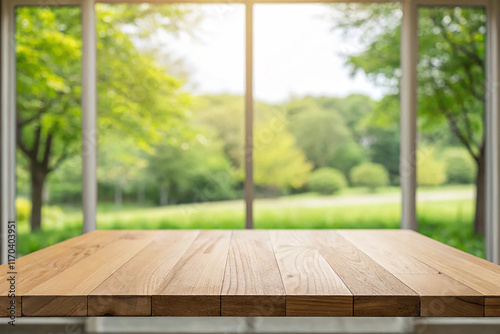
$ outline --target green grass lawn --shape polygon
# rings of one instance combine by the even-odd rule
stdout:
[[[450,184],[452,185],[430,186],[418,186],[418,192],[421,193],[435,192],[450,191],[462,191],[475,189],[471,185],[457,184]],[[339,191],[336,196],[358,195],[373,194],[368,188],[364,187],[348,187]],[[401,193],[401,188],[393,186],[386,186],[377,188],[375,194],[396,194]],[[308,192],[303,193],[285,196],[281,197],[281,199],[286,198],[306,198],[317,197],[318,193]]]
[[[290,201],[291,205],[283,205],[283,199],[267,200],[255,201],[255,228],[264,229],[325,229],[329,228],[362,229],[372,229],[399,228],[400,216],[400,203],[377,204],[307,207],[300,206],[300,202]],[[242,201],[222,202],[162,207],[140,208],[129,206],[117,209],[109,205],[100,205],[98,217],[98,229],[239,229],[244,227],[244,207]],[[420,203],[418,207],[419,232],[440,241],[478,256],[484,257],[484,244],[482,238],[472,233],[472,221],[474,206],[473,200],[452,200]],[[45,220],[43,230],[35,233],[29,233],[27,221],[20,222],[19,231],[18,250],[20,254],[26,254],[74,236],[81,234],[82,218],[80,209],[65,207],[60,210],[48,210],[52,217]]]

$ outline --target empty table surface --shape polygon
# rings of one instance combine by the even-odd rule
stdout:
[[[99,230],[60,243],[20,258],[16,262],[17,278],[17,316],[376,316],[500,316],[500,266],[452,248],[411,231],[399,230],[233,230],[103,231]],[[0,282],[0,316],[7,316],[9,282],[4,279]],[[0,269],[3,278],[9,270],[4,264]]]

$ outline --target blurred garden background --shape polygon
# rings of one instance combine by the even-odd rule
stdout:
[[[98,63],[98,229],[244,228],[244,7],[240,5],[98,5],[97,9]],[[255,89],[254,146],[255,228],[399,228],[401,207],[399,159],[399,49],[401,10],[397,3],[365,5],[359,4],[255,5]],[[419,9],[418,150],[416,163],[418,187],[418,224],[421,233],[484,258],[484,137],[483,133],[486,17],[483,8],[426,7]],[[17,210],[19,225],[18,250],[21,256],[81,233],[81,157],[85,152],[85,139],[81,135],[81,35],[80,10],[75,7],[17,7],[16,25],[18,135]]]

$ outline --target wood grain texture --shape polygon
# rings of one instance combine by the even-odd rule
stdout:
[[[71,239],[18,259],[16,294],[18,316],[304,316],[416,316],[443,317],[500,316],[500,267],[410,231],[394,230],[272,230],[243,230],[235,231],[213,230],[168,230],[164,231],[97,231]],[[0,280],[0,316],[7,316],[9,283]],[[0,274],[7,273],[7,265],[1,265]]]
[[[194,294],[173,294],[169,295],[156,295],[152,297],[152,316],[181,316],[185,317],[214,316],[220,316],[221,304],[220,295],[212,294],[208,295]]]
[[[87,300],[88,316],[94,317],[101,316],[152,316],[152,305],[151,296],[137,295],[89,295]]]
[[[380,242],[392,242],[399,251],[408,254],[422,262],[437,269],[442,273],[480,293],[486,298],[495,299],[500,297],[500,266],[453,248],[411,231],[376,231],[375,236]],[[484,314],[490,314],[495,312],[495,307],[485,302],[484,305]]]
[[[420,261],[432,267],[437,268],[441,272],[487,296],[499,296],[500,266],[494,264],[438,242],[412,231],[408,231],[404,230],[400,231],[393,230],[391,231],[376,231],[376,238],[382,242],[392,242],[402,252],[409,254]]]
[[[409,287],[420,295],[420,316],[448,317],[453,316],[484,316],[484,295],[473,289],[457,281],[422,262],[405,252],[400,252],[399,247],[389,240],[382,240],[376,237],[376,233],[368,230],[360,230],[356,231],[339,231],[338,233],[357,247]]]
[[[407,274],[416,273],[421,274],[425,273],[432,274],[439,274],[439,271],[434,268],[403,252],[399,252],[398,248],[393,245],[390,241],[384,240],[382,243],[377,237],[376,231],[370,230],[340,230],[336,232],[349,242],[350,242],[376,262],[393,274],[398,273],[403,273]]]
[[[97,231],[91,234],[85,234],[74,238],[68,239],[58,244],[37,251],[17,259],[16,264],[16,293],[18,297],[16,299],[16,312],[17,316],[21,316],[22,302],[21,296],[26,294],[26,292],[49,279],[55,276],[62,271],[94,253],[97,249],[127,234],[127,232],[119,231]],[[10,301],[8,297],[8,292],[10,288],[10,283],[6,280],[0,280],[0,316],[7,316],[7,309],[2,305],[9,305]],[[7,266],[0,266],[0,273],[2,277],[7,277]]]
[[[485,297],[485,316],[488,317],[500,317],[500,298],[498,297]]]
[[[231,236],[231,231],[213,231],[201,231],[195,240],[175,265],[164,280],[158,287],[152,297],[152,314],[156,316],[220,316],[220,294],[222,287],[226,262]]]
[[[264,230],[248,231],[234,231],[232,237],[226,266],[221,298],[221,316],[285,316],[285,291],[280,273],[269,237],[269,232]]]
[[[21,317],[22,313],[21,312],[22,307],[21,306],[21,301],[22,303],[21,297],[15,297],[14,304],[12,304],[12,299],[7,295],[3,296],[0,296],[0,317],[9,317],[13,311],[16,317]]]
[[[418,316],[420,303],[418,294],[409,288],[393,275],[339,234],[334,231],[314,231],[314,238],[321,253],[354,296],[353,303],[353,316]]]
[[[420,295],[421,299],[421,316],[430,317],[459,317],[463,316],[476,317],[482,317],[484,314],[484,296],[480,293],[461,283],[443,274],[414,274],[396,274],[396,277]]]
[[[353,316],[353,297],[350,291],[316,248],[314,237],[310,231],[271,231],[270,235],[286,293],[286,316]]]
[[[75,238],[69,239],[59,244],[51,246],[19,258],[16,262],[17,278],[17,293],[22,296],[28,291],[60,273],[71,266],[91,255],[98,249],[112,242],[117,239],[126,235],[126,232],[118,231],[96,231],[95,234],[86,234]],[[10,284],[6,281],[2,280],[0,283],[0,295],[5,296]],[[1,268],[6,268],[2,265]]]
[[[56,295],[58,296],[45,296],[41,297],[35,296],[22,296],[22,315],[32,317],[83,317],[87,316],[87,300],[86,296],[62,296]]]
[[[22,309],[23,315],[50,316],[58,316],[67,312],[68,304],[74,303],[83,304],[85,301],[85,313],[87,310],[87,297],[91,292],[114,272],[133,257],[138,252],[153,240],[157,232],[152,232],[147,237],[135,239],[118,239],[103,247],[98,250],[93,254],[80,261],[75,265],[71,266],[55,276],[34,287],[23,295]],[[82,310],[77,308],[74,312]],[[76,316],[75,312],[70,314]],[[31,298],[25,298],[26,295]]]
[[[152,296],[174,266],[198,235],[200,231],[178,231],[167,231],[159,233],[154,241],[139,252],[129,261],[111,275],[101,284],[90,293],[88,300],[89,316],[111,315],[130,316],[152,316],[151,300]]]

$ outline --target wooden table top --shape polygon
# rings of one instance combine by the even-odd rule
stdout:
[[[100,230],[71,239],[17,259],[17,316],[294,316],[500,316],[500,266],[452,248],[411,231],[397,230],[218,230],[115,231]],[[6,316],[9,284],[4,278],[8,269],[4,264],[0,269],[0,316]]]

